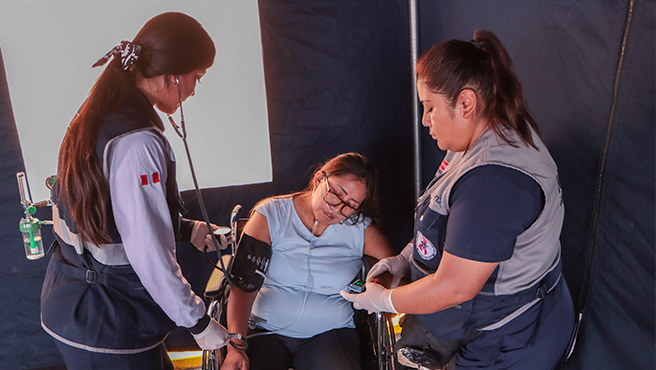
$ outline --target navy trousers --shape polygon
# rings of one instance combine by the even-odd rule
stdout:
[[[91,352],[70,346],[55,340],[59,350],[63,356],[68,370],[115,370],[119,369],[126,370],[174,370],[173,365],[168,355],[165,345],[161,344],[153,349],[148,351],[136,354],[108,354]]]

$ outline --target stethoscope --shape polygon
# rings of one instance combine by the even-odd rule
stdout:
[[[181,122],[180,127],[176,124],[173,118],[170,114],[167,114],[168,119],[171,124],[179,137],[182,139],[186,146],[186,141],[187,135],[182,104],[181,91],[179,79],[179,76],[175,75],[175,80],[177,87],[178,95],[180,104],[179,108],[181,116]],[[190,164],[191,166],[191,160],[188,156]],[[193,168],[191,173],[194,174]],[[194,176],[194,182],[195,180],[195,174]]]
[[[168,119],[177,134],[182,140],[185,148],[190,170],[194,184],[195,191],[199,204],[202,215],[208,229],[217,252],[220,254],[220,247],[214,232],[211,232],[212,228],[197,180],[187,140],[187,134],[182,103],[180,83],[178,74],[175,78],[179,100],[179,107],[181,118],[180,125],[177,125],[172,116],[167,114]],[[203,254],[207,262],[215,268],[221,270],[228,284],[232,286],[235,286],[229,275],[229,274],[220,255],[218,259],[220,267],[211,261],[207,255],[207,246],[205,246]],[[248,346],[248,340],[238,333],[229,333],[229,337],[244,340],[245,346],[238,346],[229,340],[230,345],[238,349],[245,350]],[[236,244],[236,235],[233,236]]]
[[[176,74],[175,81],[177,86],[179,101],[180,103],[179,108],[181,116],[180,125],[176,124],[171,114],[167,114],[168,119],[177,134],[182,140],[185,148],[190,170],[194,184],[195,191],[198,199],[203,218],[206,223],[208,230],[212,230],[211,224],[206,209],[205,204],[200,191],[187,140],[187,133],[182,104],[181,91],[179,78]],[[235,286],[231,280],[224,265],[222,258],[218,258],[220,265],[220,267],[213,263],[207,256],[207,247],[205,247],[204,254],[207,261],[214,267],[223,271],[227,281],[231,286]],[[214,233],[209,231],[217,251],[220,251],[219,244]]]
[[[187,141],[187,134],[182,105],[181,90],[179,80],[179,76],[175,75],[175,80],[177,87],[180,105],[179,106],[181,116],[180,125],[176,123],[171,115],[167,114],[168,119],[179,137],[181,138],[184,144],[195,189],[199,204],[204,220],[207,224],[208,230],[212,230],[208,215],[204,203],[197,181]],[[231,335],[239,335],[239,339],[245,340],[246,345],[243,347],[236,346],[231,340],[230,345],[239,349],[246,349],[248,345],[247,338],[264,335],[274,334],[283,330],[291,326],[299,320],[305,309],[312,280],[310,272],[310,255],[312,247],[312,239],[314,236],[317,223],[316,221],[312,230],[312,236],[309,241],[308,256],[307,262],[308,264],[308,279],[301,309],[296,318],[289,324],[274,331],[256,333],[252,334],[245,338],[237,333],[230,333]],[[236,285],[231,281],[223,262],[222,258],[218,259],[220,263],[220,268],[207,257],[207,248],[205,248],[204,253],[206,260],[214,267],[223,271],[227,282],[232,286]],[[217,251],[220,250],[215,234],[211,232],[213,242]],[[315,195],[313,190],[312,196]]]

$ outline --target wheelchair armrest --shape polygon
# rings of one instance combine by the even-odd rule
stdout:
[[[205,297],[210,298],[216,297],[222,293],[224,277],[223,271],[216,269],[214,269],[206,285],[205,291],[204,293]],[[227,254],[222,256],[223,263],[226,269],[228,269],[232,260],[232,254]]]

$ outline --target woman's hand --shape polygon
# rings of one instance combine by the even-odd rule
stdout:
[[[216,349],[221,348],[227,345],[230,339],[229,334],[225,328],[217,321],[213,318],[210,318],[210,321],[208,325],[205,330],[198,334],[192,334],[198,345],[202,350],[212,350]]]
[[[393,304],[391,298],[392,289],[388,289],[378,284],[371,282],[367,282],[365,285],[366,288],[364,292],[357,294],[348,293],[344,290],[340,291],[341,296],[347,300],[353,303],[353,307],[356,309],[364,309],[373,312],[385,312],[398,313]]]
[[[244,350],[239,350],[230,346],[227,351],[227,355],[220,369],[223,370],[249,370],[249,360],[247,355]]]
[[[199,251],[203,252],[206,246],[208,251],[215,251],[216,249],[212,236],[208,230],[206,222],[196,220],[193,227],[190,241]],[[223,250],[227,248],[227,246],[234,242],[234,238],[230,233],[229,236],[221,235],[215,235],[220,249]],[[220,227],[211,223],[212,233]]]
[[[410,270],[410,259],[412,256],[413,248],[413,244],[409,243],[399,255],[385,258],[376,263],[370,270],[366,278],[367,281],[374,281],[374,278],[388,271],[393,276],[390,284],[388,287],[392,289],[398,286],[402,278],[408,274]]]

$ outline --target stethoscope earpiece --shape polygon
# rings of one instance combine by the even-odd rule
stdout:
[[[179,137],[186,141],[187,135],[185,123],[183,110],[182,105],[181,90],[179,82],[179,77],[177,74],[174,81],[172,78],[172,82],[176,84],[177,86],[179,101],[179,107],[181,118],[179,127],[175,122],[170,114],[167,115],[169,120],[176,132]]]

